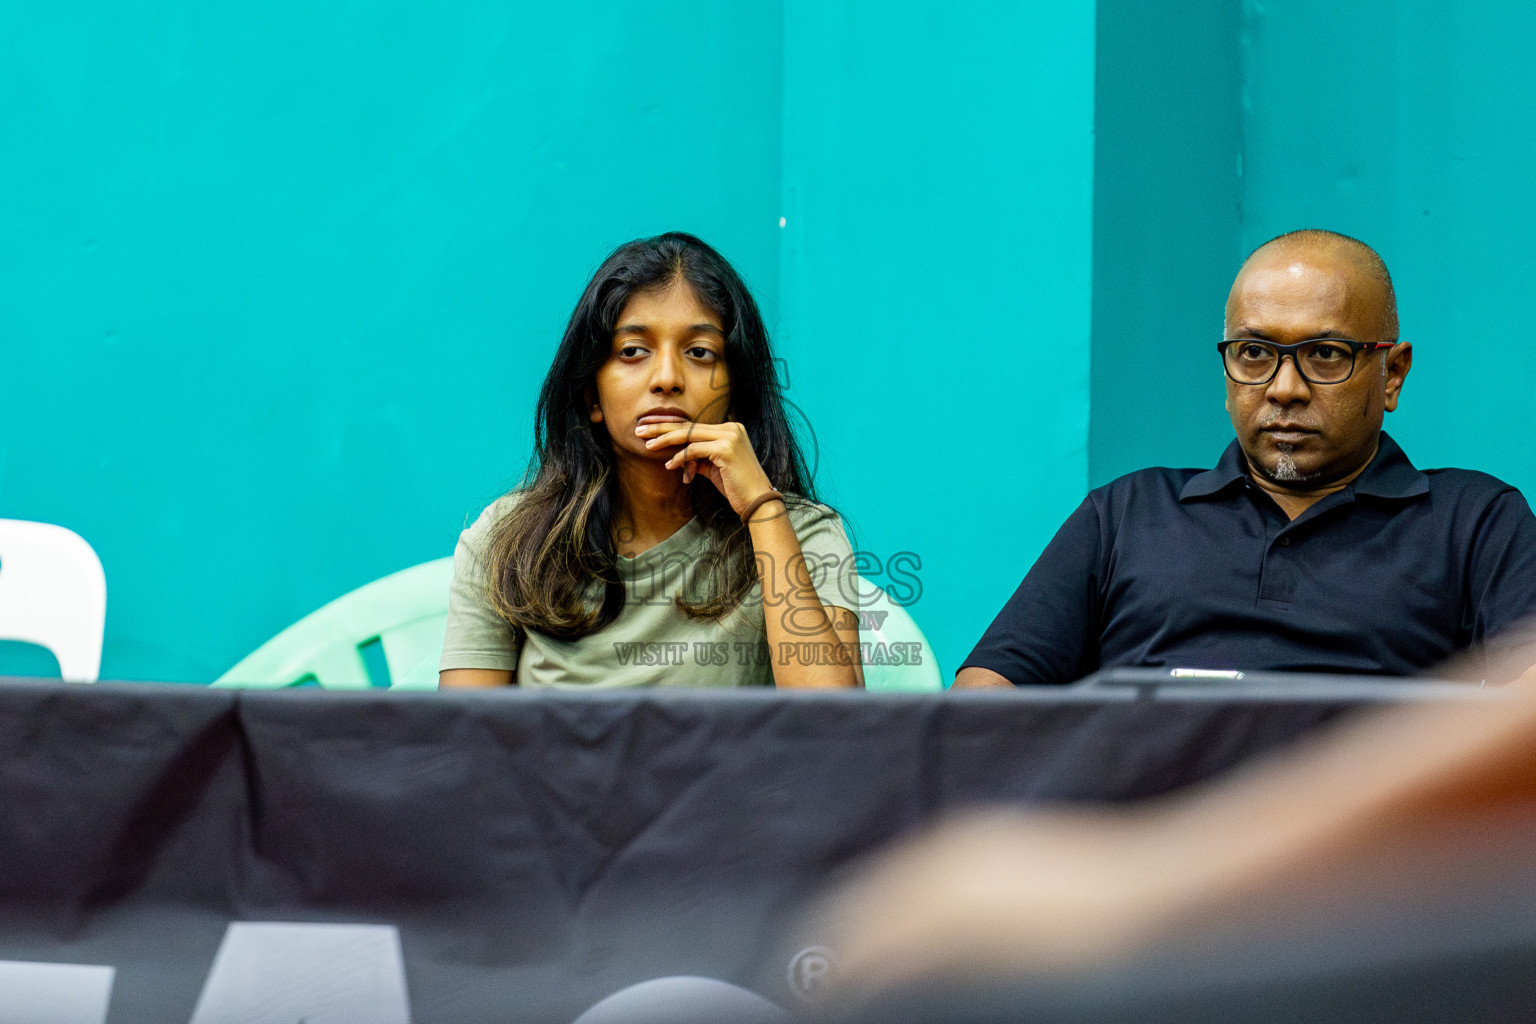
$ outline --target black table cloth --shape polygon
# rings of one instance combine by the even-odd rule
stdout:
[[[71,686],[13,681],[0,686],[0,960],[114,966],[108,1022],[189,1021],[230,922],[386,924],[397,928],[412,1021],[422,1024],[480,1021],[571,1021],[601,998],[645,979],[693,974],[740,984],[793,1011],[798,1005],[795,956],[782,931],[807,896],[850,861],[945,810],[990,801],[1118,801],[1158,794],[1208,777],[1345,711],[1342,701],[1213,694],[1204,699],[1146,700],[1129,693],[903,695],[661,692],[570,696],[542,693],[243,692],[168,685]]]

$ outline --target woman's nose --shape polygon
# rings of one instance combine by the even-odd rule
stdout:
[[[652,392],[664,392],[679,393],[682,389],[682,369],[678,355],[663,348],[652,362],[653,376],[651,388]]]

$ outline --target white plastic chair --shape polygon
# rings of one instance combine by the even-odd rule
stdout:
[[[860,579],[862,597],[859,604],[861,642],[867,645],[863,669],[865,690],[881,692],[939,692],[945,690],[943,678],[931,645],[906,608],[896,603],[879,587]],[[917,644],[918,661],[910,664],[878,664],[882,654],[888,656],[895,643]]]
[[[321,687],[335,689],[363,689],[373,685],[361,649],[376,640],[381,644],[393,689],[436,689],[436,668],[428,674],[419,668],[442,648],[453,568],[452,556],[400,570],[343,595],[280,632],[217,679],[212,685],[220,687],[277,688],[293,686],[312,676]]]
[[[95,683],[100,671],[106,603],[106,582],[101,562],[87,541],[64,527],[45,523],[0,519],[0,639],[21,641],[42,646],[54,654],[65,682]]]

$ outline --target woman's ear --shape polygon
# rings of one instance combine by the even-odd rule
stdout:
[[[589,411],[589,420],[593,423],[603,423],[603,416],[600,405],[597,401],[594,388],[588,384],[583,391],[583,397]]]

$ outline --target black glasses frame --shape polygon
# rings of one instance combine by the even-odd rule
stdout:
[[[1383,348],[1391,348],[1397,342],[1362,342],[1345,338],[1324,337],[1311,339],[1297,344],[1285,345],[1257,338],[1225,339],[1215,346],[1221,356],[1226,375],[1236,383],[1253,386],[1267,385],[1277,374],[1286,356],[1290,356],[1299,375],[1309,384],[1323,385],[1343,383],[1352,377],[1358,355],[1361,351],[1370,352]],[[1351,363],[1349,373],[1337,380],[1325,381],[1316,380],[1307,375],[1299,360],[1299,353],[1302,348],[1324,342],[1343,345],[1351,350]],[[1233,344],[1259,344],[1274,350],[1277,354],[1274,370],[1261,381],[1240,380],[1233,375],[1225,357],[1226,349]]]

